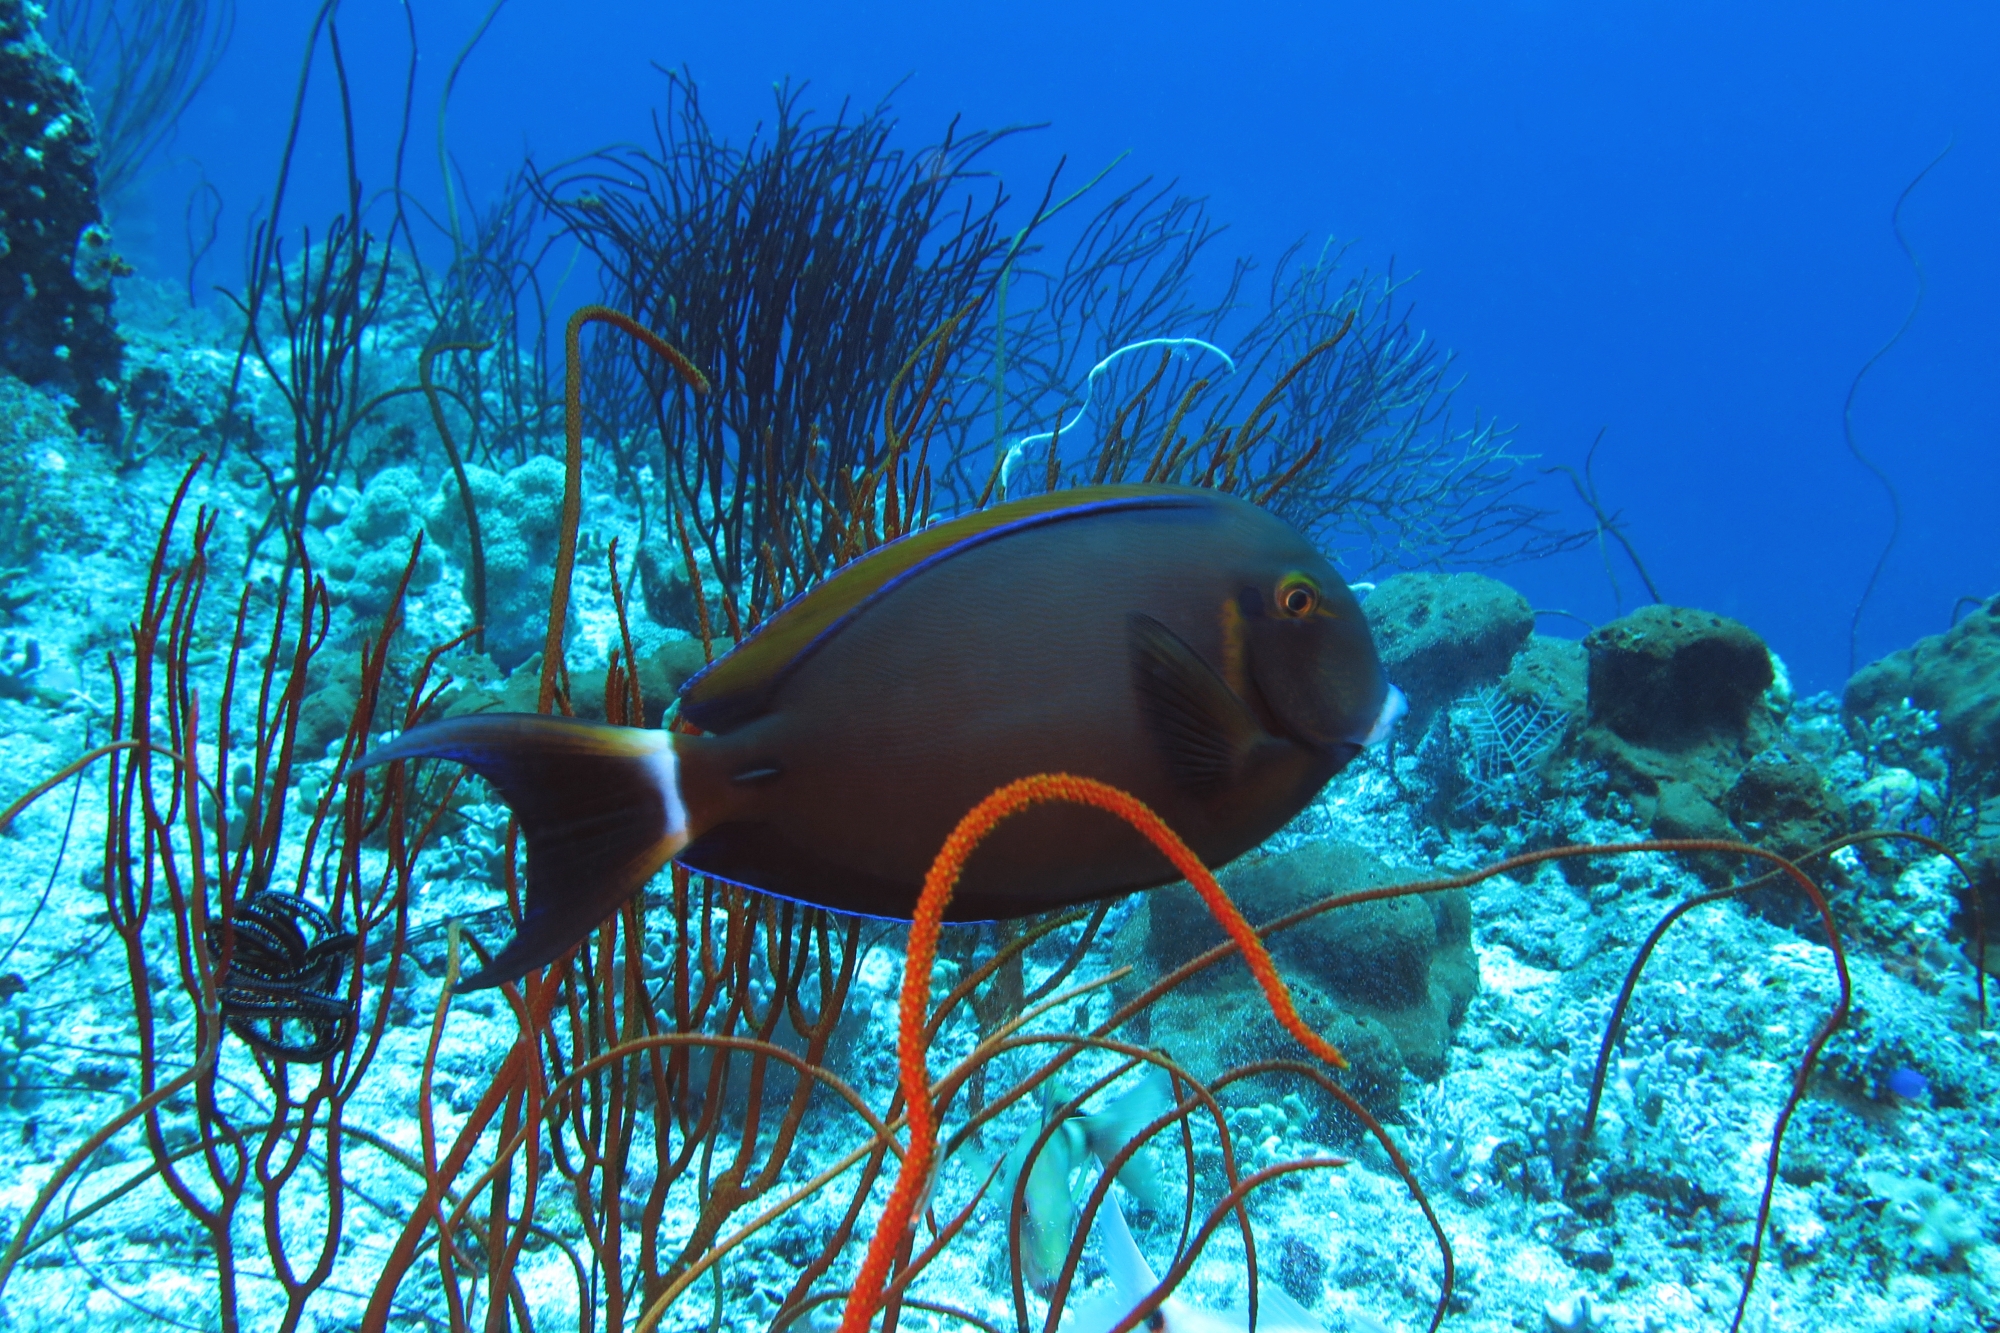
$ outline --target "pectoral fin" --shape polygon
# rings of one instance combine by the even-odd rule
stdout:
[[[1205,797],[1224,789],[1239,776],[1247,759],[1266,733],[1243,701],[1205,660],[1163,623],[1143,613],[1131,613],[1127,619],[1133,681],[1139,703],[1177,781],[1192,794]]]

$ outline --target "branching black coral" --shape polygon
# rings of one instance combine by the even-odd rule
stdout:
[[[228,297],[244,318],[244,330],[224,409],[225,436],[250,433],[238,410],[244,377],[256,367],[284,399],[291,425],[290,457],[264,457],[253,437],[247,457],[264,475],[273,506],[249,541],[254,554],[274,530],[286,535],[288,568],[301,549],[313,494],[343,472],[355,428],[385,401],[418,388],[407,385],[368,395],[366,374],[371,350],[367,336],[381,313],[400,242],[407,241],[407,228],[399,211],[380,239],[369,230],[353,128],[353,103],[336,17],[337,0],[324,0],[309,36],[269,215],[252,229],[243,292]],[[308,231],[295,261],[285,261],[282,208],[302,128],[308,79],[323,36],[335,77],[345,134],[345,210],[327,224],[317,245]],[[413,29],[402,116],[407,125],[416,64]]]
[[[552,214],[600,260],[614,302],[679,347],[711,380],[714,392],[698,395],[619,343],[607,349],[618,369],[598,365],[593,381],[599,438],[619,442],[621,475],[636,476],[644,459],[633,452],[643,424],[654,424],[655,462],[723,578],[744,578],[747,606],[773,605],[763,547],[780,556],[795,547],[822,564],[835,554],[833,534],[787,525],[787,490],[838,507],[858,474],[876,465],[887,445],[880,427],[891,384],[927,339],[988,299],[1008,242],[998,226],[1000,191],[974,192],[976,163],[1003,134],[948,131],[940,142],[916,152],[894,147],[886,107],[815,123],[801,108],[801,89],[780,89],[772,130],[739,148],[710,128],[691,82],[671,74],[654,146],[604,152],[536,178],[536,187]]]
[[[59,0],[49,7],[50,43],[71,61],[88,86],[98,125],[100,190],[113,200],[135,182],[147,160],[173,132],[176,122],[219,63],[232,34],[235,18],[234,0]]]

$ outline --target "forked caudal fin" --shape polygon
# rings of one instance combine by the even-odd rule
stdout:
[[[423,757],[461,762],[494,785],[520,821],[526,843],[526,903],[519,930],[488,966],[459,982],[460,992],[509,983],[563,956],[640,888],[689,841],[688,821],[679,791],[678,765],[670,733],[533,714],[491,713],[452,718],[416,728],[363,758],[356,768]]]

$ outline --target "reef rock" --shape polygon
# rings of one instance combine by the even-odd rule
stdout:
[[[1411,712],[1403,727],[1411,735],[1419,735],[1437,709],[1472,689],[1498,680],[1533,632],[1534,615],[1525,597],[1507,585],[1485,575],[1406,573],[1383,580],[1362,604],[1390,680],[1407,694]]]
[[[110,441],[121,434],[116,388],[121,371],[122,345],[111,320],[111,279],[125,267],[115,254],[98,202],[96,125],[79,78],[47,46],[37,30],[41,7],[18,0],[0,0],[0,366],[29,383],[50,385],[75,398],[72,423]]]
[[[528,657],[509,674],[501,672],[490,657],[467,653],[440,663],[454,679],[443,689],[426,720],[487,712],[536,712],[539,704],[541,655]],[[707,664],[700,641],[686,638],[669,640],[637,656],[637,670],[647,727],[658,728],[682,685]],[[575,670],[570,676],[570,702],[574,717],[600,721],[606,719],[606,667]]]
[[[1939,726],[1952,749],[1977,766],[2000,765],[2000,597],[1995,597],[1943,634],[1926,637],[1861,669],[1847,682],[1842,709],[1850,721],[1873,719],[1907,699],[1916,707],[1937,713]]]
[[[1269,939],[1270,950],[1306,1019],[1351,1060],[1350,1089],[1378,1117],[1396,1110],[1403,1071],[1431,1080],[1442,1075],[1450,1036],[1480,983],[1471,943],[1469,899],[1461,889],[1351,905],[1328,911]],[[1265,999],[1242,961],[1232,960],[1208,969],[1157,1002],[1150,1011],[1150,1039],[1206,1081],[1232,1066],[1265,1059],[1309,1059],[1270,1014]],[[1253,924],[1266,922],[1336,894],[1408,881],[1361,848],[1327,841],[1233,868],[1222,875],[1223,885]],[[1135,969],[1127,991],[1135,992],[1225,938],[1193,888],[1178,884],[1144,895],[1120,932],[1114,953]]]
[[[1791,858],[1821,846],[1847,831],[1848,817],[1845,807],[1816,768],[1774,747],[1759,754],[1747,765],[1729,791],[1726,802],[1727,814],[1744,840]]]
[[[1538,704],[1580,720],[1587,716],[1589,657],[1580,641],[1534,634],[1518,652],[1498,688],[1505,698],[1520,704]]]
[[[48,396],[0,370],[0,572],[25,568],[50,548],[71,544],[82,527],[75,494],[79,440],[56,403]]]
[[[710,592],[706,597],[706,607],[698,607],[694,588],[686,573],[683,552],[672,542],[656,537],[641,544],[637,556],[642,604],[647,614],[656,624],[692,635],[700,635],[704,612],[711,637],[726,634],[728,623],[720,598]]]
[[[656,728],[661,725],[667,708],[673,704],[681,686],[708,663],[699,639],[685,638],[666,641],[652,651],[638,655],[636,664],[647,727]],[[571,700],[575,716],[601,721],[606,715],[605,700],[606,670],[600,667],[576,671],[572,677]],[[515,676],[535,679],[538,691],[539,657],[533,673],[517,670]]]

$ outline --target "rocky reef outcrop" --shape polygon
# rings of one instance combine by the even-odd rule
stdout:
[[[1582,641],[1587,657],[1587,724],[1578,738],[1577,752],[1608,772],[1612,786],[1632,799],[1635,814],[1659,837],[1732,839],[1756,832],[1731,823],[1732,793],[1750,763],[1777,739],[1789,694],[1762,639],[1744,625],[1715,613],[1654,604],[1595,630]],[[1754,824],[1765,819],[1758,788],[1747,789],[1732,805]]]
[[[1843,711],[1851,726],[1876,722],[1903,703],[1936,713],[1938,726],[1951,747],[1969,762],[1987,768],[2000,767],[2000,597],[1994,597],[1943,634],[1928,636],[1861,669],[1849,681],[1843,694]]]

